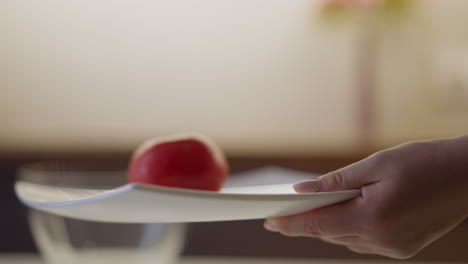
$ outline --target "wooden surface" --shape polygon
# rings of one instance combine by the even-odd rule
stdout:
[[[182,257],[178,263],[179,264],[242,264],[246,263],[251,264],[392,264],[401,263],[398,261],[391,261],[387,260],[383,261],[367,260],[353,260],[331,259],[308,259],[286,258],[248,258],[216,257],[192,257]],[[45,264],[40,258],[39,256],[32,254],[12,254],[10,255],[6,254],[0,255],[0,264]],[[412,264],[457,264],[463,262],[429,262],[409,261],[405,263]]]

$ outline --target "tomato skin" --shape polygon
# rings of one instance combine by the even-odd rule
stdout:
[[[227,178],[228,168],[227,164],[223,158],[222,162],[216,159],[213,152],[207,144],[195,138],[187,138],[164,142],[159,142],[147,148],[141,153],[136,152],[130,163],[128,171],[128,181],[173,187],[203,190],[215,191],[219,191]]]

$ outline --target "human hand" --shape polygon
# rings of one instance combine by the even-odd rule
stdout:
[[[410,143],[379,152],[361,161],[313,180],[296,184],[295,188],[297,192],[324,192],[354,189],[361,189],[362,195],[345,202],[299,214],[285,217],[266,219],[265,228],[271,231],[279,232],[287,236],[303,236],[316,237],[324,241],[345,246],[358,253],[377,254],[400,259],[409,258],[429,244],[451,230],[468,216],[468,136],[455,139]]]

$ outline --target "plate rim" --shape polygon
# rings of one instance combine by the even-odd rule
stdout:
[[[113,189],[105,190],[101,193],[95,194],[85,198],[74,200],[58,202],[42,202],[30,200],[23,196],[21,189],[24,183],[29,184],[46,186],[48,185],[27,182],[19,180],[15,182],[15,192],[18,198],[25,204],[31,207],[38,208],[57,208],[70,207],[84,205],[103,200],[132,191],[132,190],[150,193],[156,192],[161,194],[170,195],[176,195],[180,197],[213,199],[218,198],[224,200],[251,201],[262,202],[262,201],[269,202],[275,201],[276,202],[284,201],[286,202],[306,200],[307,198],[328,196],[340,194],[356,194],[355,197],[359,196],[362,191],[358,189],[329,192],[304,193],[274,194],[259,194],[225,193],[221,193],[213,191],[198,190],[172,187],[160,186],[141,183],[129,183]],[[53,188],[54,186],[47,186]]]

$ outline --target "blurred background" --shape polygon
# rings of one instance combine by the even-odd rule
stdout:
[[[219,0],[82,0],[1,0],[0,7],[0,200],[2,210],[0,252],[36,252],[26,224],[25,211],[14,196],[12,187],[17,166],[31,161],[49,159],[117,159],[125,163],[133,149],[146,138],[178,132],[195,131],[207,134],[220,144],[228,156],[233,171],[238,172],[271,164],[300,170],[322,173],[344,166],[383,148],[408,141],[465,135],[468,130],[468,55],[467,2],[463,0],[387,0],[367,1],[253,0],[247,1]],[[185,250],[188,255],[267,256],[335,258],[378,258],[356,255],[341,248],[310,239],[286,238],[263,231],[261,221],[191,224]],[[420,260],[467,261],[468,255],[463,248],[468,236],[468,222],[464,224],[417,256]]]

